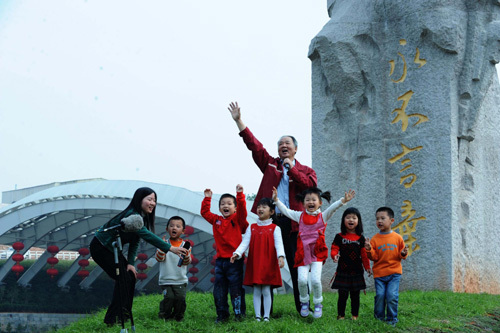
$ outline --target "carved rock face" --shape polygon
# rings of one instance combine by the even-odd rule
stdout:
[[[493,251],[483,244],[492,244],[484,235],[491,232],[500,238],[500,224],[493,217],[500,213],[494,198],[499,195],[496,185],[500,179],[500,149],[496,143],[500,140],[499,89],[495,65],[500,58],[500,6],[497,0],[474,1],[442,0],[330,0],[327,5],[331,19],[311,42],[309,56],[312,62],[313,110],[313,166],[318,173],[319,187],[341,192],[354,187],[359,194],[352,204],[360,209],[365,221],[373,221],[376,208],[386,205],[393,207],[396,213],[395,231],[403,234],[412,254],[404,265],[411,278],[402,280],[404,285],[425,289],[444,289],[500,292],[500,279],[477,263]],[[377,232],[374,223],[366,222],[364,227],[367,237]],[[471,274],[481,276],[481,285],[472,286]],[[495,257],[496,269],[500,269],[500,254]],[[491,217],[483,212],[494,206]],[[338,232],[338,227],[328,229],[332,235]],[[325,271],[334,270],[328,264]]]

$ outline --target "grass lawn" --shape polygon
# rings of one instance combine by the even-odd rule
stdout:
[[[236,322],[232,319],[224,324],[215,324],[215,311],[212,294],[189,292],[187,296],[187,308],[184,320],[179,323],[175,321],[165,321],[157,319],[158,306],[162,295],[137,296],[134,301],[134,316],[137,332],[485,332],[500,332],[500,295],[454,293],[450,292],[437,292],[406,291],[400,293],[399,306],[399,322],[396,329],[373,318],[373,291],[361,296],[360,316],[358,321],[344,320],[336,321],[336,311],[337,293],[324,293],[323,317],[319,319],[301,318],[294,310],[293,295],[274,295],[274,314],[269,322],[257,322],[253,319],[254,315],[252,299],[252,295],[247,295],[247,318],[241,322]],[[103,322],[104,310],[88,318],[75,323],[57,332],[118,332],[121,328],[121,324],[108,329]],[[346,314],[350,313],[350,304],[348,303]],[[126,323],[126,327],[130,333],[130,323]]]

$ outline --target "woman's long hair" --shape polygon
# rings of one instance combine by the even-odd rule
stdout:
[[[154,233],[155,233],[155,215],[156,205],[153,210],[150,214],[143,212],[142,207],[142,200],[147,196],[154,192],[155,196],[155,200],[157,201],[157,195],[155,191],[148,187],[141,187],[136,190],[131,201],[127,207],[121,212],[112,219],[118,218],[120,221],[128,210],[132,209],[142,216],[144,221],[144,225],[145,225],[147,229]]]

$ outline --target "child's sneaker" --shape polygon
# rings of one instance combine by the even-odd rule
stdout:
[[[269,318],[268,317],[264,317],[263,321],[265,322],[269,322]]]
[[[257,322],[260,322],[261,321],[261,317],[257,317],[257,315],[255,318]]]
[[[301,307],[300,314],[302,317],[307,317],[309,314],[309,302],[305,303],[301,303]]]
[[[322,305],[320,304],[316,304],[314,308],[314,310],[313,317],[316,318],[321,318],[322,316]]]

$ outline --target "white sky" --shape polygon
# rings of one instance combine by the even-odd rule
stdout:
[[[282,134],[294,134],[299,142],[297,160],[311,166],[311,66],[307,54],[310,41],[328,20],[326,0],[185,0],[181,1],[27,0],[3,0],[0,5],[0,192],[59,181],[90,178],[134,179],[174,185],[197,191],[210,187],[215,193],[234,192],[236,183],[243,184],[247,193],[256,193],[261,179],[261,174],[239,136],[237,128],[227,109],[229,102],[237,100],[242,108],[243,120],[274,156],[277,152],[276,142]]]
[[[311,66],[307,54],[310,41],[328,20],[326,0],[185,0],[181,1],[153,0],[136,1],[126,0],[1,0],[0,5],[0,192],[59,181],[90,178],[134,179],[174,185],[197,191],[210,187],[215,193],[234,192],[236,183],[244,184],[246,193],[256,193],[262,175],[254,164],[227,110],[229,102],[238,101],[242,108],[243,120],[272,154],[276,155],[276,143],[281,134],[292,134],[299,140],[298,161],[311,166]]]

